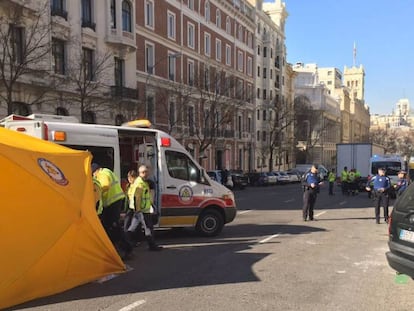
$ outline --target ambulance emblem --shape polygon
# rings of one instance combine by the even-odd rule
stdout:
[[[53,181],[62,186],[66,186],[69,182],[65,177],[62,171],[54,164],[48,160],[43,158],[39,158],[38,160],[38,164],[40,167]]]
[[[190,186],[184,186],[180,188],[179,193],[179,199],[184,203],[191,203],[193,198],[193,192]]]

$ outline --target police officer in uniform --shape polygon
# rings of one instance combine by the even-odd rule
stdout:
[[[385,175],[385,168],[378,168],[378,174],[370,180],[370,184],[366,188],[367,191],[371,191],[371,185],[373,185],[373,189],[375,197],[375,213],[376,223],[379,224],[380,222],[380,208],[383,204],[384,212],[384,219],[386,223],[388,223],[389,213],[388,214],[389,199],[389,195],[388,193],[391,186],[391,182],[389,177]]]
[[[312,165],[310,172],[307,173],[304,179],[304,183],[303,185],[304,189],[303,200],[303,221],[307,221],[309,215],[309,220],[314,221],[314,207],[319,190],[319,186],[323,183],[321,182],[318,172],[318,165]]]

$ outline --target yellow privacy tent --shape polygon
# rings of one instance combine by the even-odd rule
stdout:
[[[101,225],[96,215],[93,194],[93,186],[90,168],[91,156],[89,152],[74,150],[0,127],[0,291],[0,309],[40,297],[60,292],[109,274],[124,272],[125,267]]]

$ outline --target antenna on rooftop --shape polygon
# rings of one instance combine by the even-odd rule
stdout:
[[[353,51],[353,67],[357,66],[356,65],[356,54],[357,50],[356,49],[356,44],[354,40]]]

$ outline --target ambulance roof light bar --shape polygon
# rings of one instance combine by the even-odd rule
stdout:
[[[145,128],[152,128],[152,125],[150,121],[146,119],[136,119],[122,124],[122,126],[128,127]]]

